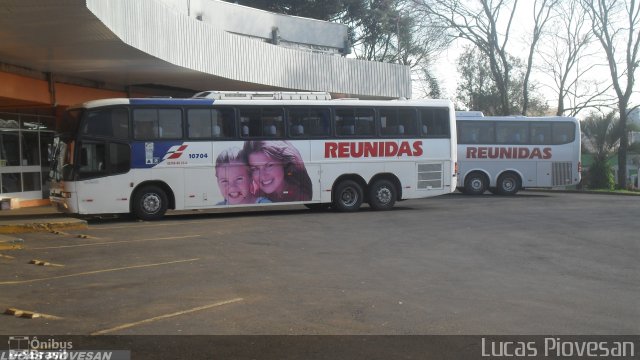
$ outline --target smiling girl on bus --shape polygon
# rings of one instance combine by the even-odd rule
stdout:
[[[293,145],[286,141],[246,141],[243,150],[250,168],[253,180],[258,186],[260,196],[265,196],[273,202],[307,201],[312,199],[312,184],[299,151]]]

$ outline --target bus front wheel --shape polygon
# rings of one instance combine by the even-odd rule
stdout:
[[[519,191],[520,187],[520,180],[518,176],[514,174],[510,173],[502,174],[498,179],[497,186],[497,190],[499,194],[504,195],[515,195]]]
[[[468,175],[465,179],[464,188],[464,193],[472,195],[480,195],[484,193],[487,189],[489,184],[485,175],[479,172],[475,172]]]
[[[387,210],[391,209],[394,205],[397,199],[397,192],[395,187],[393,183],[388,180],[382,179],[374,182],[369,188],[369,203],[371,207],[375,210]]]
[[[357,182],[350,180],[344,180],[338,184],[335,190],[333,203],[333,207],[338,210],[344,212],[350,212],[357,211],[360,207],[363,201],[363,191],[361,186]]]
[[[156,186],[145,186],[135,193],[133,205],[133,211],[136,217],[143,220],[156,220],[163,217],[168,207],[168,199],[166,194],[163,190]]]

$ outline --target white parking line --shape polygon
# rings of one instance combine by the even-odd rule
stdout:
[[[135,322],[125,324],[111,328],[98,331],[92,333],[89,335],[102,335],[144,324],[177,316],[199,311],[232,303],[238,302],[243,300],[243,298],[235,298],[228,300],[222,301],[186,310],[176,312],[155,317]]]
[[[49,247],[28,248],[28,250],[35,250],[54,249],[69,248],[91,246],[104,246],[113,244],[117,244],[139,242],[150,241],[173,240],[178,240],[192,238],[200,237],[202,235],[188,235],[186,236],[167,237],[153,238],[142,239],[126,240],[119,241],[101,242],[89,243],[70,245],[53,246]]]
[[[178,221],[159,222],[136,224],[132,225],[112,226],[90,226],[90,230],[100,230],[123,229],[131,228],[148,227],[155,227],[170,226],[190,224],[211,224],[213,223],[218,224],[232,222],[238,222],[242,220],[236,219],[217,219],[213,220],[209,219],[210,220]]]
[[[147,264],[116,268],[99,270],[85,272],[65,275],[42,278],[33,279],[27,280],[22,280],[8,281],[0,282],[0,285],[9,285],[30,283],[57,279],[80,276],[97,274],[102,273],[110,272],[133,269],[150,267],[157,266],[174,264],[187,262],[191,262],[196,261],[201,259],[198,258],[192,258],[194,259],[179,260],[167,262],[159,263]]]

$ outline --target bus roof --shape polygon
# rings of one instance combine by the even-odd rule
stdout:
[[[348,99],[318,100],[290,100],[254,99],[250,100],[240,99],[232,99],[219,100],[203,98],[112,98],[110,99],[93,100],[84,103],[72,106],[72,108],[93,108],[117,105],[161,105],[168,106],[197,105],[210,106],[214,104],[227,105],[294,105],[311,106],[315,105],[328,106],[421,106],[443,107],[452,107],[451,100],[435,99],[420,99],[402,100],[398,99],[390,100],[370,100]]]
[[[520,115],[504,116],[486,116],[480,111],[456,111],[456,120],[462,120],[491,121],[564,121],[579,122],[576,118],[572,117],[564,116],[552,116],[532,117]]]

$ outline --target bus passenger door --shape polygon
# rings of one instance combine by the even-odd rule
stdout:
[[[127,174],[130,170],[131,151],[128,144],[102,141],[83,140],[81,143],[78,176],[79,180],[77,187],[79,213],[122,213],[129,212],[129,197],[131,189],[129,185],[130,179]]]

